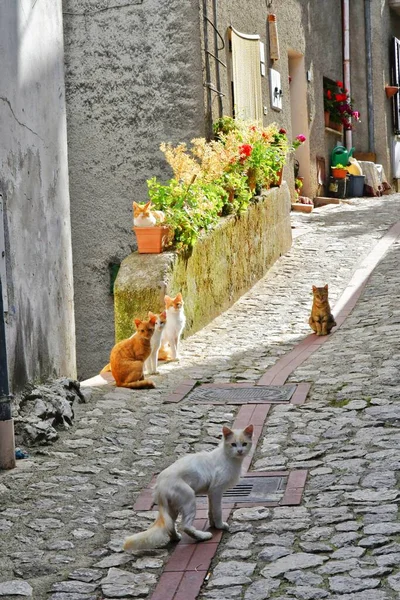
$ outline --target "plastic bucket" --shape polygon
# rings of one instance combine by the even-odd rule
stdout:
[[[347,187],[347,197],[362,197],[364,194],[365,175],[350,175]]]

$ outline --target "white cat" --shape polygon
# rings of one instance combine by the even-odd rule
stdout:
[[[150,201],[143,205],[139,204],[134,201],[133,204],[133,210],[134,216],[133,223],[135,227],[153,227],[165,221],[165,214],[161,211],[151,210],[151,201]]]
[[[157,365],[158,367],[158,353],[160,349],[161,345],[161,340],[162,334],[166,324],[166,310],[159,315],[154,315],[152,312],[149,312],[149,318],[156,316],[157,320],[155,324],[154,332],[150,340],[151,352],[150,356],[146,360],[144,364],[144,370],[149,374],[158,374]]]
[[[180,338],[186,323],[186,319],[183,307],[184,304],[181,292],[173,299],[166,295],[164,299],[166,308],[167,320],[162,336],[162,346],[159,358],[163,360],[167,360],[169,359],[174,361],[179,360],[179,350]]]
[[[252,444],[253,425],[248,425],[244,430],[232,430],[227,427],[223,427],[223,438],[221,444],[215,449],[210,452],[205,451],[185,456],[177,461],[160,473],[157,479],[154,495],[155,501],[158,505],[159,514],[155,522],[148,530],[131,536],[124,540],[124,550],[134,550],[164,547],[172,540],[178,541],[181,537],[176,528],[176,519],[180,513],[182,517],[181,529],[190,536],[199,541],[211,539],[213,533],[197,530],[193,525],[196,513],[196,494],[207,494],[209,503],[209,518],[210,526],[219,529],[229,530],[228,524],[222,521],[222,495],[228,489],[236,485],[240,476],[242,461],[249,452]]]

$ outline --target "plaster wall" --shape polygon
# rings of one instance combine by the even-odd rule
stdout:
[[[70,189],[74,270],[78,373],[86,378],[106,364],[114,340],[113,298],[110,294],[109,263],[118,263],[136,248],[132,225],[132,201],[145,201],[147,196],[146,180],[154,175],[167,180],[171,174],[159,149],[161,141],[181,142],[204,135],[203,86],[200,41],[199,9],[197,0],[134,0],[129,3],[119,0],[63,0],[65,48]]]
[[[4,220],[7,278],[6,282],[9,310],[6,316],[6,331],[10,386],[12,391],[19,391],[27,381],[46,379],[51,376],[75,376],[75,343],[71,240],[68,184],[61,0],[9,0],[0,4],[0,191],[4,205]]]

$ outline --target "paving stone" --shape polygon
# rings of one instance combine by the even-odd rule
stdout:
[[[387,580],[389,585],[394,591],[399,592],[400,592],[400,572],[397,572],[397,573],[391,576],[389,576]]]
[[[96,584],[88,583],[83,582],[79,580],[80,581],[66,581],[58,583],[53,584],[52,591],[59,592],[72,593],[76,593],[85,594],[94,592],[96,589]]]
[[[240,532],[231,536],[228,540],[226,546],[227,548],[246,549],[253,544],[254,540],[254,536],[249,533],[245,532]]]
[[[139,597],[146,596],[149,591],[149,585],[152,585],[156,583],[156,579],[155,575],[146,573],[136,574],[116,568],[110,568],[106,577],[101,580],[101,588],[104,595],[108,598],[116,597],[120,598],[124,596],[129,597]]]
[[[359,558],[365,554],[365,548],[360,547],[349,546],[351,547],[343,547],[335,551],[331,556],[332,559],[337,560],[342,560],[352,558]]]
[[[283,557],[289,554],[291,554],[291,550],[282,546],[269,546],[263,550],[259,553],[258,558],[263,561],[269,562],[274,561],[279,558]]]
[[[270,516],[270,509],[263,507],[257,507],[253,508],[239,508],[233,512],[233,519],[239,521],[256,521],[265,519]]]
[[[362,539],[358,541],[358,545],[362,547],[369,548],[374,548],[380,546],[381,546],[387,542],[389,538],[386,537],[381,535],[376,535],[374,536],[370,536],[363,538]]]
[[[9,581],[0,582],[0,597],[9,596],[17,596],[32,597],[33,588],[27,582],[20,580],[11,580]]]
[[[265,577],[275,577],[288,571],[308,568],[311,567],[315,567],[323,564],[327,557],[319,555],[304,553],[295,553],[297,554],[292,554],[286,557],[280,558],[270,565],[264,568],[260,573]]]
[[[272,593],[279,587],[280,583],[277,579],[267,578],[260,581],[255,582],[247,588],[244,596],[245,600],[265,600],[270,598]],[[224,600],[225,600],[226,596],[226,590],[225,595]],[[229,597],[230,595],[230,589],[229,591]]]
[[[380,580],[372,578],[365,578],[357,579],[352,577],[338,576],[334,576],[329,579],[329,585],[330,589],[334,592],[341,593],[355,592],[367,589],[372,589],[378,587],[380,584]]]
[[[305,600],[317,600],[328,597],[329,593],[325,590],[321,588],[318,588],[306,586],[298,586],[294,588],[287,588],[286,591],[288,594],[293,595],[296,599]]]

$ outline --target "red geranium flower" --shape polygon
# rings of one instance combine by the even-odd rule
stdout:
[[[283,128],[282,127],[279,131],[279,134],[285,134],[288,132]]]
[[[253,149],[252,145],[248,144],[241,144],[243,145],[239,146],[239,152],[241,159],[245,160],[247,158],[251,155]]]
[[[336,83],[339,88],[343,88],[343,82],[339,81],[336,82]]]
[[[330,99],[332,98],[332,94],[331,90],[328,89],[326,93],[327,98]]]
[[[335,97],[336,101],[341,102],[346,101],[347,99],[347,94],[343,93],[344,94],[335,94]]]

